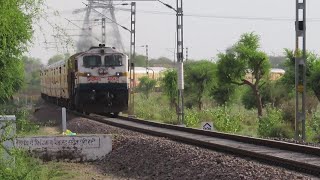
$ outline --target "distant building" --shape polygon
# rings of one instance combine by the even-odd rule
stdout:
[[[269,79],[273,81],[276,80],[280,79],[285,73],[285,70],[278,68],[271,68],[270,72],[270,76]],[[253,73],[247,73],[245,77],[245,79],[253,83],[255,79],[254,78],[252,74]]]
[[[152,79],[156,80],[160,80],[163,76],[163,73],[168,69],[164,67],[147,67],[149,68],[143,67],[135,67],[135,83],[137,87],[139,84],[139,78],[146,76],[147,76]]]
[[[278,68],[272,68],[270,72],[270,80],[277,80],[281,78],[285,73],[285,70]]]

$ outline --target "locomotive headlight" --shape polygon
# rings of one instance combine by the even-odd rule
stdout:
[[[116,76],[121,76],[121,72],[116,72]]]
[[[90,97],[91,100],[95,100],[96,96],[96,91],[95,90],[91,90],[93,91],[91,92],[89,97]]]
[[[89,77],[91,76],[91,73],[86,73],[86,76]]]

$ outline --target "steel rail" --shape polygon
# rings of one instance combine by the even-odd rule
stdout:
[[[214,132],[166,124],[121,116],[117,119],[113,118],[109,118],[99,115],[85,115],[78,113],[75,114],[106,124],[117,127],[131,130],[160,137],[165,137],[180,142],[219,151],[250,158],[270,164],[279,166],[296,171],[313,175],[320,176],[320,148],[291,143],[277,141],[243,136],[224,133]],[[257,152],[243,147],[247,144],[251,144],[255,148],[260,148]],[[293,158],[283,157],[275,155],[280,153],[288,154],[292,154]],[[230,146],[218,142],[227,142],[239,143],[239,145],[234,146]],[[209,141],[210,138],[220,139],[217,141]],[[269,153],[276,150],[277,154]],[[309,158],[312,163],[306,162]]]
[[[206,131],[198,129],[190,128],[167,124],[151,121],[144,120],[136,118],[129,118],[124,116],[120,116],[117,118],[124,120],[148,125],[153,126],[169,129],[181,131],[196,134],[226,139],[233,140],[240,142],[249,143],[257,145],[261,145],[273,148],[277,148],[279,149],[297,152],[304,152],[302,153],[313,155],[320,156],[320,149],[319,147],[315,147],[298,144],[279,141],[266,139],[258,138],[251,137],[239,135],[225,133],[213,131]]]

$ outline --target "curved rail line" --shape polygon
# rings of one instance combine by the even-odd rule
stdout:
[[[320,177],[320,148],[278,141],[243,136],[217,132],[206,131],[161,123],[126,117],[121,116],[117,119],[104,117],[99,115],[84,115],[77,113],[79,115],[103,123],[110,125],[135,131],[157,136],[169,138],[173,140],[205,148],[229,153],[245,157],[247,157],[270,164],[280,166],[297,171],[313,175]]]

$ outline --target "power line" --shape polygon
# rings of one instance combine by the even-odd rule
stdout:
[[[292,18],[280,17],[258,17],[240,16],[231,16],[219,15],[201,14],[186,13],[183,15],[187,17],[202,18],[206,18],[223,19],[238,20],[242,20],[269,21],[281,21],[292,22],[296,20]],[[160,15],[176,15],[173,13],[161,11],[155,11],[143,10],[139,10],[139,13],[155,14]],[[320,18],[308,18],[308,21],[311,22],[320,22]],[[123,8],[121,9],[118,8],[118,10],[120,10],[129,11],[130,9]]]
[[[99,38],[96,37],[89,32],[88,31],[87,29],[82,28],[76,24],[74,23],[70,20],[66,18],[64,19],[66,20],[73,25],[81,30],[84,30],[82,31],[88,35],[86,36],[91,36],[97,40],[99,42],[100,41]]]
[[[106,16],[100,12],[93,8],[91,9],[93,10],[97,13],[101,15],[115,24],[119,26],[125,30],[129,31],[130,33],[131,31],[129,29],[124,26],[123,26],[112,19]],[[86,4],[82,2],[82,3],[88,7],[88,4]]]

